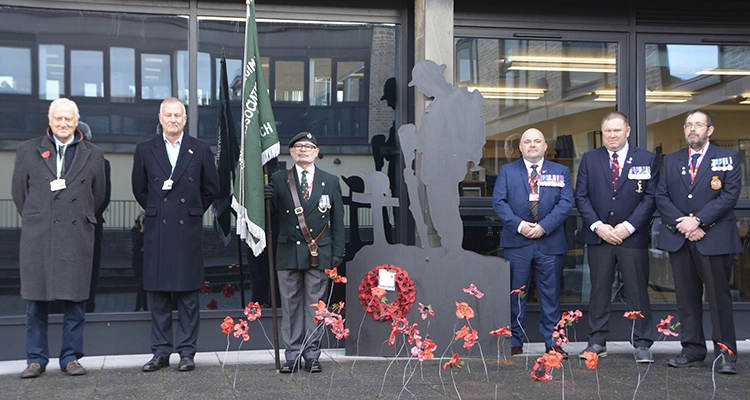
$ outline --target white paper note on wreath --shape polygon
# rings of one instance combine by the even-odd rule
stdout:
[[[395,291],[395,280],[396,272],[394,271],[384,269],[380,269],[379,271],[378,283],[378,287],[379,287],[387,291]]]

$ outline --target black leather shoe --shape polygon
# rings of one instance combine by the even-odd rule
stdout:
[[[691,359],[684,355],[680,355],[679,357],[669,359],[667,363],[669,366],[677,368],[698,367],[704,367],[704,360]]]
[[[142,370],[146,372],[153,372],[169,366],[169,359],[155,356],[150,360],[143,366]]]
[[[195,364],[193,358],[194,357],[181,357],[178,368],[179,371],[184,372],[191,371],[195,369]]]
[[[295,372],[300,369],[299,368],[299,363],[292,360],[287,360],[283,365],[280,370],[280,373],[291,373]]]
[[[735,363],[731,361],[727,361],[720,363],[718,367],[717,368],[717,372],[721,374],[737,374],[737,368]]]
[[[569,356],[567,352],[566,351],[562,349],[562,347],[558,345],[555,345],[551,347],[545,352],[553,351],[558,353],[562,355],[563,357],[563,359],[567,360]]]
[[[523,355],[523,348],[521,347],[511,346],[511,356]]]
[[[312,360],[307,360],[305,364],[305,370],[308,372],[315,373],[322,372],[322,366],[320,362],[316,359],[310,359]]]

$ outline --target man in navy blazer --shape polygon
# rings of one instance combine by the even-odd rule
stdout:
[[[568,249],[563,225],[573,206],[573,193],[569,168],[544,159],[547,146],[543,133],[537,129],[532,128],[523,133],[519,147],[523,158],[501,167],[496,182],[493,197],[493,208],[504,224],[499,246],[504,247],[504,257],[510,262],[511,276],[511,286],[514,290],[529,286],[532,272],[535,276],[540,305],[540,330],[545,340],[547,351],[554,350],[567,357],[567,353],[558,345],[552,335],[554,327],[560,319],[559,303],[563,257]],[[514,292],[511,299],[512,355],[522,354],[525,335],[525,319],[526,297]]]
[[[623,113],[615,111],[606,114],[601,123],[603,146],[583,154],[578,171],[575,192],[576,204],[583,221],[579,241],[587,245],[591,290],[589,313],[588,347],[580,353],[581,358],[587,350],[603,357],[607,355],[606,340],[614,275],[618,265],[624,282],[624,289],[628,310],[639,310],[644,318],[636,318],[632,344],[636,349],[636,361],[642,363],[654,362],[651,352],[653,326],[648,290],[649,268],[648,246],[650,239],[649,223],[655,208],[655,192],[658,179],[658,159],[654,153],[628,145],[628,140],[631,130],[627,118]]]
[[[195,368],[194,358],[199,330],[200,290],[204,284],[203,245],[203,215],[218,193],[218,176],[212,151],[208,143],[182,133],[187,119],[184,106],[178,98],[167,98],[161,104],[159,118],[164,133],[137,144],[132,173],[132,188],[135,198],[145,211],[143,265],[143,282],[152,316],[151,349],[154,357],[143,366],[143,371],[150,372],[169,366],[169,358],[172,352],[180,353],[179,371],[190,371]],[[173,303],[177,307],[179,321],[175,341],[173,337],[172,322]]]
[[[695,110],[687,114],[684,124],[684,134],[688,147],[668,155],[664,158],[656,194],[656,203],[662,219],[658,248],[668,251],[673,273],[679,320],[681,324],[681,355],[668,360],[668,365],[675,367],[702,367],[707,353],[702,320],[702,299],[704,292],[710,308],[714,359],[720,356],[717,372],[727,374],[736,374],[737,349],[729,282],[732,272],[733,254],[741,252],[741,242],[733,209],[740,196],[742,176],[739,152],[708,143],[714,129],[711,117],[705,111]],[[723,344],[728,349],[722,349],[719,344]]]

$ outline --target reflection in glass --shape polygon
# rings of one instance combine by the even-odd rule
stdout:
[[[714,123],[714,131],[710,139],[711,143],[739,151],[743,158],[741,161],[744,175],[741,199],[750,199],[750,182],[747,165],[750,154],[750,136],[746,129],[750,122],[750,104],[746,100],[750,95],[750,46],[732,45],[708,45],[657,43],[645,43],[645,87],[640,87],[646,102],[646,120],[648,132],[648,149],[661,154],[668,154],[686,147],[683,127],[686,111],[694,109],[703,109],[711,115]]]
[[[364,100],[365,82],[364,83],[365,69],[365,63],[362,61],[348,61],[344,62],[337,62],[336,66],[337,70],[337,102],[355,102]]]
[[[548,142],[546,158],[568,166],[575,178],[577,171],[577,161],[582,153],[601,145],[600,128],[601,119],[606,113],[615,109],[617,78],[617,43],[601,42],[467,38],[456,38],[455,79],[458,85],[481,91],[487,102],[482,116],[486,119],[486,140],[481,165],[467,167],[466,179],[461,185],[462,196],[478,195],[490,197],[494,189],[494,181],[501,166],[519,158],[518,143],[521,133],[534,126],[543,132]],[[607,91],[608,97],[602,98],[601,91]]]
[[[142,92],[141,97],[144,99],[163,99],[172,96],[171,71],[170,68],[170,56],[162,54],[151,54],[143,53],[141,57]]]
[[[53,100],[59,98],[62,93],[65,93],[65,58],[63,45],[39,45],[39,85],[40,99],[45,100]]]
[[[241,92],[242,78],[241,74],[242,64],[242,60],[238,59],[231,59],[227,58],[226,61],[227,77],[229,88],[229,100],[237,100],[241,99]],[[215,99],[219,99],[220,85],[221,58],[217,57],[215,60],[215,76],[216,82]]]
[[[211,55],[203,52],[198,52],[198,84],[197,91],[198,105],[211,105]],[[181,81],[178,74],[178,81]],[[187,72],[187,67],[184,71]],[[184,82],[187,83],[187,78]]]
[[[103,72],[103,52],[99,51],[90,51],[74,50],[70,52],[71,62],[71,96],[96,97],[103,97],[104,93]]]
[[[331,99],[331,83],[332,79],[331,75],[332,71],[331,70],[332,66],[331,59],[327,58],[312,58],[310,62],[311,89],[310,104],[312,106],[325,106],[330,105]]]
[[[136,93],[135,76],[135,50],[132,48],[112,47],[110,50],[110,94],[112,102],[123,102],[130,103],[134,102]]]
[[[276,76],[274,98],[275,101],[291,102],[301,102],[304,100],[305,88],[305,63],[301,61],[277,61],[275,71]]]
[[[9,94],[31,94],[31,50],[26,48],[0,47],[0,93]]]

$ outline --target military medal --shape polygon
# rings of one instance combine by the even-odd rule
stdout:
[[[331,202],[330,204],[330,199],[329,195],[322,195],[319,199],[318,208],[321,213],[325,212],[332,207]]]
[[[720,190],[722,187],[722,183],[718,176],[712,176],[712,178],[710,184],[712,189],[715,190]]]
[[[732,157],[720,157],[722,158],[711,159],[711,171],[733,171],[733,162]]]

